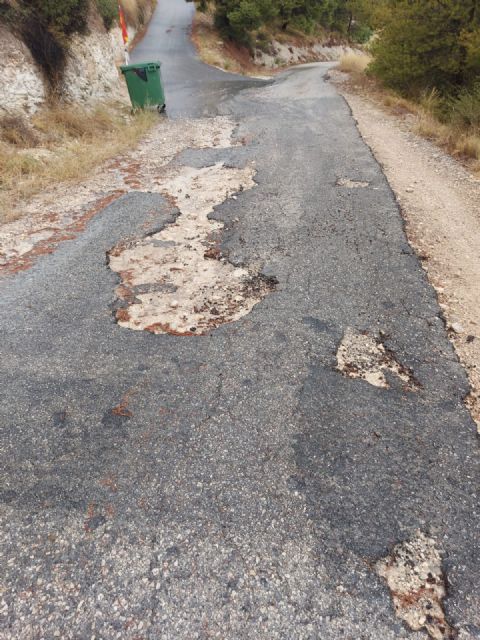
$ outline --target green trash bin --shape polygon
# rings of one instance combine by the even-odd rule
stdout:
[[[125,77],[133,109],[156,106],[160,112],[165,110],[165,99],[161,75],[161,62],[147,62],[121,66],[121,72]]]

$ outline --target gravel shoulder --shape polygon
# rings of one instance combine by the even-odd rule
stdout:
[[[435,288],[453,345],[468,374],[472,390],[466,402],[480,430],[480,331],[479,320],[480,298],[480,179],[472,175],[456,160],[413,132],[416,117],[411,114],[399,116],[388,113],[367,96],[357,94],[346,81],[346,75],[333,71],[330,77],[350,106],[362,137],[374,153],[384,172],[401,208],[409,241],[419,257],[431,283]]]

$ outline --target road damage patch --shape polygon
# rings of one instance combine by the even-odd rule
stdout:
[[[171,121],[163,119],[134,150],[108,161],[80,185],[72,187],[72,183],[60,183],[27,200],[18,202],[16,208],[17,219],[0,226],[0,278],[30,268],[40,256],[54,252],[60,243],[74,239],[90,220],[123,194],[138,190],[158,193],[162,188],[158,180],[164,169],[178,154],[187,149],[199,149],[210,148],[221,149],[244,145],[244,141],[235,137],[236,123],[224,116],[213,118]]]
[[[417,391],[419,386],[410,370],[396,360],[394,354],[387,349],[381,340],[365,331],[360,332],[348,327],[337,350],[337,369],[346,377],[354,379],[362,379],[374,386],[386,389],[391,388],[386,373],[394,375],[404,383],[405,391]]]
[[[427,537],[423,532],[418,532],[415,537],[394,547],[390,555],[377,562],[375,566],[376,571],[386,582],[391,593],[396,615],[401,619],[414,631],[425,630],[433,640],[449,640],[458,637],[455,629],[447,622],[443,608],[443,600],[446,595],[446,584],[442,569],[442,561],[434,539]]]
[[[179,218],[162,231],[126,245],[122,244],[112,249],[109,254],[109,267],[121,277],[121,283],[116,292],[121,305],[115,316],[120,326],[136,330],[145,330],[155,334],[166,333],[177,335],[201,335],[222,324],[234,321],[249,313],[273,288],[272,281],[251,273],[246,268],[236,268],[223,257],[219,247],[219,235],[224,225],[209,218],[215,207],[236,193],[254,187],[254,169],[251,165],[242,169],[229,167],[220,162],[204,168],[173,167],[157,181],[164,195],[180,210]]]

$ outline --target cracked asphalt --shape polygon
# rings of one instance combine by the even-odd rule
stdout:
[[[278,279],[278,287],[242,319],[199,337],[156,335],[119,328],[112,314],[118,277],[107,267],[106,254],[121,239],[144,236],[146,223],[160,230],[178,214],[160,195],[137,192],[122,197],[94,218],[83,233],[37,261],[31,269],[0,281],[2,570],[0,637],[7,639],[262,639],[309,640],[426,638],[424,631],[411,632],[395,615],[389,591],[373,568],[395,545],[422,532],[437,540],[448,590],[444,605],[446,618],[461,639],[480,639],[478,449],[475,426],[463,403],[469,385],[448,338],[433,289],[406,240],[399,208],[378,164],[359,135],[346,103],[324,79],[326,67],[320,64],[292,70],[267,83],[247,81],[206,67],[196,60],[186,35],[192,7],[181,0],[161,0],[151,28],[135,55],[162,57],[170,116],[228,114],[238,125],[238,135],[249,141],[241,148],[184,151],[174,162],[201,167],[219,161],[239,167],[255,161],[257,186],[216,208],[214,217],[225,223],[221,249],[233,264],[246,266]],[[420,389],[408,392],[393,375],[386,390],[344,376],[336,369],[336,352],[348,328],[382,335],[386,347],[413,373]],[[337,184],[342,179],[369,183],[367,188],[353,189]]]

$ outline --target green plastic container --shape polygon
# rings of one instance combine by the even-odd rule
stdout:
[[[120,67],[126,81],[133,109],[142,109],[155,106],[162,112],[165,108],[165,99],[161,75],[161,62],[147,62],[125,65]]]

